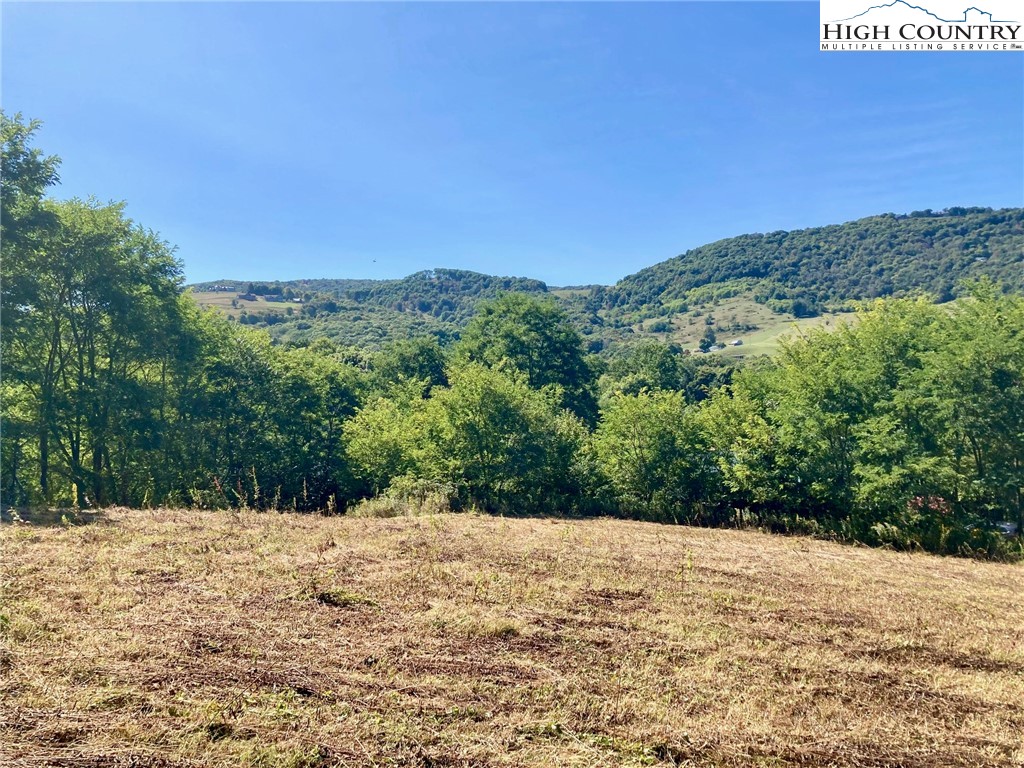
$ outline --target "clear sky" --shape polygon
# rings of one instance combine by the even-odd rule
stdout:
[[[129,215],[178,246],[190,282],[220,278],[397,277],[435,266],[536,277],[555,285],[609,282],[695,246],[731,235],[842,222],[874,213],[963,205],[1024,206],[1024,55],[1013,53],[820,53],[817,49],[818,2],[401,4],[289,3],[2,3],[2,103],[5,110],[45,121],[36,145],[63,158],[61,195],[127,200]]]

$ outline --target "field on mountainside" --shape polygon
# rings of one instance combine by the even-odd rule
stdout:
[[[9,766],[331,766],[627,766],[1022,766],[1024,762],[1024,567],[856,548],[806,539],[609,520],[502,519],[468,514],[389,519],[218,512],[113,510],[84,525],[7,524],[0,528],[0,702],[0,762]]]
[[[793,318],[779,317],[774,325],[766,324],[755,331],[745,334],[734,336],[744,342],[739,346],[728,346],[728,338],[722,337],[727,346],[719,353],[731,357],[750,357],[761,354],[771,355],[775,353],[784,339],[798,337],[814,329],[835,330],[842,325],[853,325],[860,321],[857,313],[839,313],[837,314],[827,314],[811,318]]]
[[[840,325],[858,322],[858,316],[855,312],[830,313],[808,318],[797,318],[790,314],[776,313],[746,296],[725,298],[719,302],[702,304],[687,312],[672,316],[670,321],[671,329],[665,332],[657,333],[652,330],[663,326],[664,318],[649,320],[634,326],[634,332],[651,335],[662,341],[675,343],[687,349],[695,349],[709,326],[714,330],[718,344],[727,346],[720,353],[732,357],[747,357],[759,354],[771,354],[775,352],[781,340],[817,328],[833,330]],[[733,347],[728,343],[736,339],[743,341],[741,345]]]
[[[190,293],[201,308],[212,308],[225,315],[232,315],[236,317],[243,310],[250,314],[265,314],[272,313],[283,314],[290,306],[295,312],[302,306],[293,302],[275,301],[267,301],[262,297],[256,297],[252,300],[239,298],[239,294],[235,292],[194,291]]]

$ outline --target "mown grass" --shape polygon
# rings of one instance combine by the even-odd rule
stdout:
[[[1,529],[0,763],[12,766],[329,766],[1024,766],[1024,567],[846,547],[807,539],[607,520],[567,521],[451,515],[397,518],[332,518],[279,514],[115,510],[84,526],[8,524]]]

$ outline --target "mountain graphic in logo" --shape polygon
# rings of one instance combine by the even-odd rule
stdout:
[[[883,5],[871,6],[862,12],[846,19],[837,20],[837,22],[845,22],[864,17],[871,12],[873,21],[879,16],[885,16],[887,10],[900,11],[901,15],[909,11],[915,11],[940,22],[957,24],[970,23],[988,24],[993,23],[1016,23],[1010,20],[998,20],[992,18],[992,13],[985,11],[973,6],[963,10],[963,18],[957,19],[945,19],[925,8],[902,0],[892,0],[894,1]]]

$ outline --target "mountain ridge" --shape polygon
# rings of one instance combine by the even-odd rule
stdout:
[[[240,280],[209,281],[190,285],[201,304],[215,305],[245,323],[273,326],[272,333],[283,340],[302,343],[324,334],[346,343],[376,346],[394,335],[429,333],[444,339],[458,336],[459,329],[473,316],[477,302],[511,291],[550,297],[562,305],[585,334],[612,343],[653,332],[670,334],[682,316],[726,299],[743,297],[782,316],[807,317],[849,308],[855,302],[892,296],[927,295],[940,302],[956,298],[964,281],[987,277],[1009,291],[1024,292],[1024,208],[955,207],[902,214],[886,213],[826,226],[739,235],[702,245],[628,275],[612,285],[552,286],[534,278],[488,275],[468,270],[437,268],[390,280],[327,278],[254,283]],[[231,292],[248,295],[255,287],[262,297],[286,296],[295,306],[281,313],[280,301],[231,302],[236,314],[223,305]],[[741,317],[732,324],[744,326]]]

